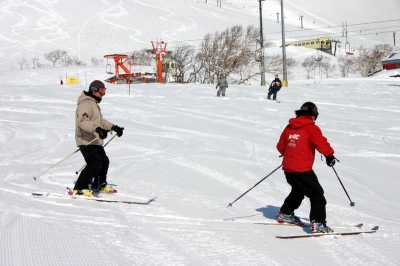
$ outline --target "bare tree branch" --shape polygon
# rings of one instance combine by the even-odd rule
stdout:
[[[58,61],[62,58],[66,56],[67,56],[67,52],[62,50],[58,50],[60,49],[47,53],[44,54],[44,58],[49,61],[52,62],[54,68],[57,61]]]

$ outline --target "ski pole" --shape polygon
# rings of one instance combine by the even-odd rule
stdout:
[[[64,158],[49,168],[38,175],[38,176],[32,178],[35,180],[39,177],[41,176],[50,170],[54,168],[61,163],[69,158],[76,153],[82,149],[86,147],[98,139],[98,137],[96,137],[96,138],[89,142],[88,144],[81,148],[79,148],[75,151]]]
[[[233,202],[234,203],[246,194],[255,187],[268,177],[271,175],[280,168],[283,166],[281,165],[278,167],[265,177],[257,183],[251,188],[244,193],[231,203],[229,203],[227,207],[232,207]]]
[[[104,146],[103,144],[103,148],[106,147],[109,142],[111,142],[111,140],[115,138],[117,135],[116,133]],[[85,164],[85,165],[81,167],[77,172],[76,170],[76,174],[77,174],[86,167],[87,164]]]
[[[353,207],[355,206],[355,202],[352,201],[349,196],[345,188],[338,175],[334,167],[332,165],[332,168],[336,175],[339,181],[345,192],[347,196],[350,201],[350,206]]]

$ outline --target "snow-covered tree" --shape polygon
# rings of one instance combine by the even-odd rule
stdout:
[[[311,77],[311,72],[314,71],[314,70],[316,66],[316,60],[317,60],[316,56],[313,55],[306,58],[305,59],[301,64],[301,66],[303,66],[307,72],[307,79],[310,79]]]
[[[151,66],[151,63],[153,59],[153,55],[149,53],[144,49],[143,50],[135,51],[131,54],[131,58],[133,58],[132,63],[136,65]]]
[[[53,67],[55,67],[56,62],[60,60],[67,55],[67,52],[62,50],[58,50],[60,49],[47,53],[44,54],[44,58],[49,61],[52,62]]]
[[[353,55],[346,55],[344,56],[339,56],[338,59],[338,64],[342,77],[348,77],[349,72],[350,72],[354,71],[355,61]]]
[[[358,49],[358,55],[355,59],[355,67],[360,74],[365,77],[369,74],[373,73],[381,68],[381,60],[387,56],[393,51],[393,47],[389,44],[380,44],[375,46],[371,49],[367,49],[362,46]]]
[[[337,66],[331,63],[331,58],[328,56],[322,56],[321,61],[320,59],[317,63],[321,68],[323,73],[325,73],[326,77],[327,78],[328,78],[330,73],[335,70],[336,67]]]
[[[95,65],[101,65],[103,63],[103,59],[101,58],[92,57],[91,60],[92,64]]]
[[[203,83],[215,83],[218,76],[222,73],[228,75],[231,73],[235,73],[240,72],[243,67],[246,67],[254,61],[254,54],[253,47],[259,35],[258,29],[251,25],[244,28],[241,24],[227,29],[222,32],[216,32],[213,34],[207,34],[204,38],[199,52],[198,52],[192,65],[193,73],[196,77],[196,81]]]
[[[27,60],[23,57],[22,56],[21,60],[18,61],[18,65],[19,65],[22,70],[25,64],[26,66],[27,64]]]

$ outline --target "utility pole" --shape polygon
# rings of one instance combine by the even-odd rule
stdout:
[[[395,38],[396,32],[393,31],[394,47],[395,45],[396,47],[396,43]]]
[[[303,28],[303,15],[300,15],[301,25],[302,30]]]
[[[283,76],[282,85],[283,87],[287,87],[288,85],[287,75],[286,56],[286,51],[285,36],[284,17],[284,11],[283,4],[283,0],[281,0],[281,17],[282,35],[282,51],[283,69]]]
[[[259,2],[260,23],[260,34],[261,58],[261,64],[260,68],[261,76],[261,86],[265,86],[266,85],[265,78],[264,59],[264,54],[263,39],[263,35],[262,18],[262,7],[261,2],[266,0],[258,0]]]
[[[275,13],[277,14],[277,22],[279,25],[279,12]]]

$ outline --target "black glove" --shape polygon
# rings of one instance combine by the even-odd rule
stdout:
[[[335,161],[337,160],[332,154],[331,156],[327,156],[326,159],[326,163],[329,167],[333,167],[335,165]]]
[[[119,127],[116,125],[115,124],[112,128],[112,130],[116,132],[118,137],[121,137],[123,134],[124,127],[123,129],[123,127]]]
[[[97,127],[95,130],[95,132],[97,132],[100,138],[103,139],[107,138],[107,131],[104,129],[100,127]]]

